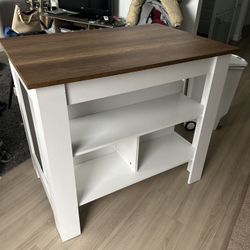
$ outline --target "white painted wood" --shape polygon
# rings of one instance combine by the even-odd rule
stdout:
[[[70,121],[71,134],[74,156],[75,156],[95,150],[125,138],[132,136],[139,136],[181,123],[198,117],[202,111],[202,106],[194,101],[181,94],[177,94],[132,105],[105,112],[95,114],[76,119]]]
[[[173,127],[169,127],[159,130],[158,130],[152,133],[146,134],[140,137],[140,143],[147,142],[145,141],[153,140],[158,138],[163,137],[170,134],[175,132],[175,126],[171,126]]]
[[[38,161],[34,147],[33,140],[31,133],[31,130],[29,124],[28,119],[32,119],[32,117],[28,116],[25,106],[23,93],[21,89],[21,84],[23,84],[11,62],[9,61],[10,66],[15,86],[15,89],[18,100],[19,105],[24,126],[27,139],[30,152],[31,156],[32,164],[36,173],[38,178],[40,178],[49,201],[52,207],[53,205],[51,197],[50,190],[48,183],[41,166]],[[26,88],[23,89],[27,90]]]
[[[35,151],[33,141],[29,124],[28,117],[25,106],[24,99],[22,92],[19,78],[17,73],[14,67],[11,62],[10,60],[9,63],[11,70],[14,83],[15,87],[15,89],[19,105],[22,118],[26,135],[28,143],[30,153],[35,155]],[[40,178],[39,172],[36,166],[36,165],[32,159],[33,166],[38,178]]]
[[[44,152],[43,152],[40,150],[44,147],[42,142],[41,135],[39,132],[41,128],[41,125],[40,120],[35,111],[36,111],[36,101],[37,97],[36,90],[29,90],[28,92],[29,96],[29,100],[32,116],[34,124],[34,127],[36,132],[38,147],[40,154],[41,159],[41,163],[43,167],[43,171],[44,177],[48,183],[49,174],[48,172],[49,170],[49,169],[43,166],[43,162]],[[35,153],[34,153],[35,155],[37,154]]]
[[[202,98],[201,103],[204,107],[203,114],[198,118],[192,146],[195,148],[194,158],[190,162],[188,168],[190,172],[188,183],[192,183],[198,181],[201,177],[209,144],[214,125],[219,104],[222,93],[227,75],[228,67],[230,60],[230,55],[224,55],[226,56],[215,57],[214,61],[211,65],[210,69],[210,73],[207,75]]]
[[[130,92],[157,86],[177,81],[184,79],[202,75],[206,74],[210,63],[211,59],[203,59],[163,67],[123,74],[90,80],[66,84],[66,88],[68,104],[70,105],[88,101]]]
[[[115,144],[111,144],[111,145],[102,148],[98,150],[92,151],[88,153],[77,156],[74,157],[74,165],[78,165],[83,163],[84,162],[95,159],[96,158],[102,157],[102,156],[116,152],[116,146]]]
[[[39,173],[40,179],[41,181],[46,194],[52,208],[53,204],[51,197],[49,186],[41,167],[37,158],[36,155],[35,155],[31,153],[31,156],[32,162],[36,167]]]
[[[139,172],[133,172],[116,152],[76,166],[76,174],[78,195],[79,205],[82,205],[118,190],[170,169],[187,162],[192,159],[193,151],[191,144],[175,133],[161,138],[145,142],[141,144],[139,166]]]
[[[139,137],[130,137],[132,138],[127,138],[121,141],[116,144],[116,150],[117,152],[120,156],[127,164],[132,170],[132,171],[136,172],[138,170],[138,166],[139,148]]]
[[[76,186],[74,168],[72,152],[69,123],[64,85],[58,85],[39,89],[33,91],[32,99],[34,114],[36,117],[38,127],[37,130],[37,136],[39,143],[39,148],[42,160],[43,167],[45,171],[53,205],[52,207],[57,228],[62,239],[64,241],[74,237],[81,233],[79,218],[78,203],[76,191]]]
[[[190,173],[188,183],[192,183],[200,179],[202,172],[219,102],[226,76],[230,55],[178,64],[159,68],[98,79],[75,83],[70,83],[65,86],[59,85],[33,90],[27,90],[33,119],[43,168],[43,172],[39,168],[39,173],[52,207],[57,227],[63,241],[81,234],[78,206],[84,204],[115,191],[187,162]],[[202,100],[200,104],[181,94],[172,95],[150,100],[150,88],[187,78],[199,76],[207,74]],[[112,98],[107,101],[105,108],[109,110],[75,119],[69,120],[68,109],[67,105],[96,100],[105,97]],[[115,103],[119,108],[110,109],[109,102],[115,95],[128,94],[133,91],[148,89],[147,100],[130,105]],[[175,125],[198,117],[197,126],[192,145],[173,132]],[[16,82],[20,105],[24,121],[27,125],[26,133],[32,145],[28,119],[26,112],[18,75],[12,65],[12,72]],[[83,154],[84,163],[74,166],[73,157],[73,148],[75,156]],[[34,150],[31,146],[32,158],[35,167],[40,165],[34,154]],[[160,132],[148,134],[164,128],[165,137]],[[139,151],[139,138],[143,135],[141,146]],[[135,101],[136,94],[128,102]],[[74,162],[79,162],[78,156]],[[110,150],[114,153],[107,154]],[[114,147],[117,152],[113,152]]]
[[[116,144],[111,144],[111,145],[104,147],[98,150],[92,151],[88,153],[77,156],[74,157],[74,164],[77,165],[84,163],[84,162],[92,160],[112,153],[117,152],[116,149]],[[175,126],[171,127],[170,127],[163,129],[154,132],[140,137],[140,143],[155,139],[162,137],[175,132]],[[119,142],[120,141],[116,142],[119,143]]]
[[[101,112],[107,111],[113,109],[119,108],[125,106],[134,104],[150,100],[174,94],[181,93],[183,87],[184,81],[179,81],[154,87],[144,89],[113,96],[99,99],[68,106],[69,115],[70,119],[74,119],[80,117]]]

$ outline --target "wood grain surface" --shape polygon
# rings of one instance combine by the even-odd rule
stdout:
[[[163,66],[221,55],[235,52],[238,48],[203,38],[188,33],[170,28],[162,25],[155,24],[153,25],[147,25],[112,29],[94,30],[83,32],[67,33],[31,36],[3,39],[0,40],[9,58],[16,68],[28,89],[31,89],[72,82],[103,77],[132,72]]]

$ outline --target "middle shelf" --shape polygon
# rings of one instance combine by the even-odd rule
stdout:
[[[73,152],[74,156],[79,156],[106,146],[127,137],[134,136],[140,136],[187,121],[197,118],[201,114],[203,109],[202,105],[196,102],[182,94],[175,94],[173,95],[167,96],[160,98],[138,103],[107,111],[89,115],[82,117],[70,120],[70,124]]]

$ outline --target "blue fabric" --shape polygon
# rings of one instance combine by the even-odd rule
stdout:
[[[4,30],[4,36],[5,38],[10,37],[15,37],[19,35],[14,31],[10,28],[12,27],[5,27]]]
[[[10,28],[12,27],[5,27],[4,30],[4,37],[6,38],[11,37],[24,36],[31,35],[46,34],[46,32],[44,31],[33,32],[23,33],[17,33]]]

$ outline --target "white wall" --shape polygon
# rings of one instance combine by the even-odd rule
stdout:
[[[117,14],[121,17],[122,17],[126,18],[127,16],[129,7],[132,0],[119,0],[119,9],[118,13],[120,14]]]

